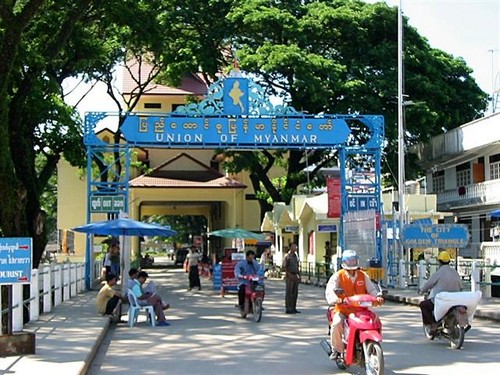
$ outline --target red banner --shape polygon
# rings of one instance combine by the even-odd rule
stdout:
[[[327,182],[328,205],[328,209],[327,218],[339,218],[341,209],[341,199],[340,178],[334,177],[329,177],[326,182]]]

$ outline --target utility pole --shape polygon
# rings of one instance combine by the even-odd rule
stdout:
[[[497,109],[500,93],[500,71],[495,72],[495,53],[498,53],[500,50],[498,49],[491,49],[487,51],[491,53],[491,80],[492,78],[491,86],[492,84],[491,93],[491,114],[495,113]]]
[[[401,288],[405,287],[404,273],[404,249],[401,240],[401,234],[404,226],[405,206],[404,197],[405,175],[405,153],[404,130],[404,126],[403,79],[403,25],[402,4],[402,0],[399,0],[398,13],[398,204],[399,214],[397,244],[398,242],[399,256],[399,285]]]

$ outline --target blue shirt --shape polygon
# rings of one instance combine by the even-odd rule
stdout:
[[[134,294],[137,298],[141,297],[143,295],[142,286],[138,280],[134,279],[133,281],[134,283],[133,287],[131,289]]]
[[[251,281],[238,278],[241,276],[250,275],[257,275],[255,274],[261,275],[261,268],[260,264],[256,261],[249,262],[245,259],[240,261],[236,265],[234,269],[234,276],[238,279],[239,285],[245,284],[249,285]]]

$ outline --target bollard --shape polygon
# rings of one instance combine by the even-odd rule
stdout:
[[[12,310],[12,332],[21,332],[23,329],[23,284],[16,283],[12,285],[12,306],[18,306]]]
[[[70,299],[70,273],[69,264],[64,264],[62,274],[63,272],[63,279],[62,283],[63,293],[63,301],[66,301]]]
[[[52,309],[52,305],[51,284],[51,268],[49,267],[44,267],[42,271],[43,273],[43,311],[45,313],[50,312]]]
[[[484,278],[485,286],[483,294],[483,298],[491,298],[492,287],[491,282],[491,262],[489,258],[485,259],[485,267]]]
[[[70,263],[70,295],[71,297],[76,296],[77,290],[76,285],[77,287],[77,282],[76,267],[74,263]]]
[[[427,264],[425,260],[420,260],[418,264],[418,288],[421,289],[425,283],[426,279],[425,280]]]
[[[76,290],[77,294],[81,292],[82,291],[81,284],[81,268],[80,264],[77,264],[76,267]]]
[[[31,297],[29,310],[30,314],[30,321],[35,321],[39,319],[39,298],[40,294],[39,283],[39,274],[38,269],[32,269],[31,275],[30,292],[30,297]]]
[[[406,274],[405,265],[405,261],[402,259],[400,259],[399,264],[399,287],[403,289],[406,285],[405,284],[405,272]]]
[[[57,306],[61,304],[62,302],[62,270],[60,265],[56,265],[54,268],[54,305]]]
[[[471,277],[471,291],[475,292],[480,290],[479,280],[480,282],[479,275],[479,270],[477,266],[477,261],[474,261],[472,264]]]

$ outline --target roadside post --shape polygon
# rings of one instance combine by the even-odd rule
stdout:
[[[23,325],[23,295],[22,290],[24,284],[30,284],[32,271],[32,238],[0,238],[0,285],[6,285],[8,293],[7,313],[8,317],[7,328],[7,335],[0,335],[0,356],[9,356],[35,353],[35,334],[22,331]]]

